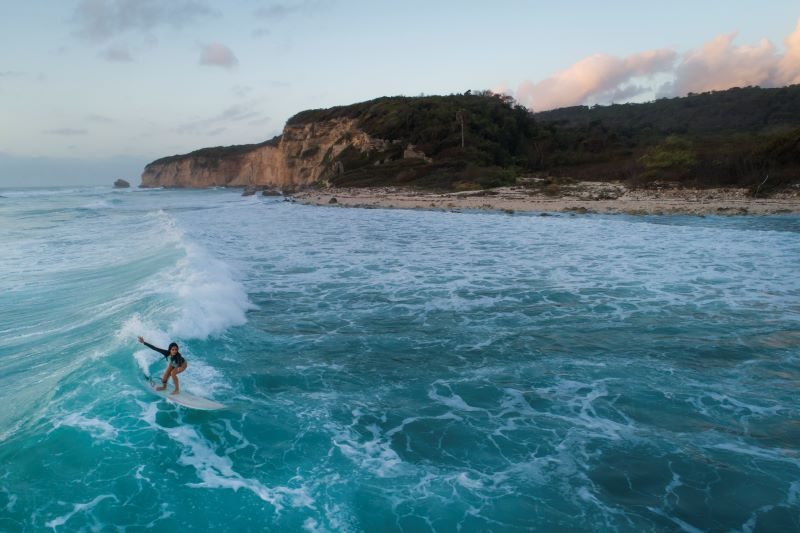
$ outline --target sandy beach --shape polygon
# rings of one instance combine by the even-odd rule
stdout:
[[[559,186],[558,190],[517,186],[478,191],[440,193],[401,188],[334,188],[298,192],[293,198],[304,204],[347,207],[460,210],[498,210],[508,212],[552,212],[641,214],[739,215],[800,214],[800,188],[762,198],[749,197],[746,189],[698,189],[665,187],[653,189],[630,189],[619,183],[597,182],[576,182],[565,186]]]

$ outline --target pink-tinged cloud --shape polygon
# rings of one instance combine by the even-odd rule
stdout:
[[[238,64],[238,60],[230,48],[220,43],[212,43],[203,48],[199,62],[203,65],[216,66],[228,69],[235,68]]]
[[[684,95],[690,92],[702,92],[753,85],[774,85],[775,71],[779,57],[773,44],[764,38],[755,46],[735,46],[733,43],[736,33],[716,37],[698,49],[686,53],[675,73],[675,81],[667,91],[673,95]]]
[[[521,103],[537,111],[581,104],[592,98],[612,97],[621,90],[628,95],[633,87],[624,87],[635,78],[648,77],[671,70],[678,55],[674,50],[661,49],[643,52],[623,58],[619,58],[604,54],[596,54],[583,59],[566,69],[536,83],[528,81],[522,83],[518,89],[516,96]]]
[[[687,52],[676,70],[674,82],[662,88],[660,94],[667,96],[680,96],[692,92],[701,92],[747,86],[776,87],[800,83],[800,20],[797,27],[784,41],[785,51],[782,55],[768,39],[762,39],[756,46],[734,45],[735,33],[716,37],[698,49]]]
[[[800,83],[800,20],[798,20],[797,25],[794,30],[783,42],[786,47],[786,52],[778,63],[778,76],[784,85],[792,85],[796,83]]]
[[[783,85],[796,84],[800,83],[800,18],[795,29],[784,41],[786,51],[784,55],[778,63],[778,76],[780,81]]]
[[[717,36],[699,48],[687,52],[679,57],[677,51],[666,49],[654,50],[619,58],[603,54],[596,54],[583,59],[566,69],[538,82],[525,81],[519,87],[515,96],[520,103],[537,111],[596,102],[605,103],[625,100],[649,93],[664,97],[671,96],[683,96],[690,92],[702,92],[746,86],[776,87],[800,83],[800,20],[796,28],[784,41],[785,51],[781,54],[769,40],[763,39],[755,45],[738,45],[734,43],[735,33]],[[658,88],[646,81],[657,73],[671,76],[672,80]]]

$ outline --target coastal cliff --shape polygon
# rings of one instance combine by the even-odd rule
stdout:
[[[616,181],[634,188],[657,188],[664,184],[698,188],[728,187],[749,189],[754,196],[768,194],[800,184],[800,85],[774,89],[738,88],[637,104],[568,108],[535,114],[509,97],[485,91],[444,96],[386,97],[344,106],[303,111],[290,118],[280,136],[259,144],[210,148],[160,159],[146,166],[142,179],[142,187],[203,187],[220,186],[295,189],[318,183],[324,187],[412,187],[431,190],[466,191],[534,183],[533,178],[569,178],[586,181]]]
[[[335,118],[330,120],[291,124],[287,124],[281,136],[264,143],[240,146],[208,148],[186,154],[159,159],[147,165],[142,176],[142,187],[180,187],[199,188],[216,186],[297,188],[325,179],[341,171],[343,167],[339,157],[346,149],[359,154],[385,150],[390,145],[385,141],[372,138],[358,127],[355,120],[347,118]]]

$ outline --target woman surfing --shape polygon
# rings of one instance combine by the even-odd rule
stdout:
[[[169,360],[168,365],[161,379],[162,385],[156,388],[156,390],[165,390],[169,377],[172,377],[175,388],[171,393],[173,396],[179,394],[180,390],[178,375],[188,367],[188,363],[180,353],[178,349],[178,344],[174,342],[170,343],[167,350],[159,348],[144,341],[143,336],[138,336],[138,341],[151,349],[160,353]]]

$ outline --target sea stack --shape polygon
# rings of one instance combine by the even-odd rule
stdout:
[[[116,179],[114,183],[114,188],[129,188],[131,184],[127,181],[123,179]]]

